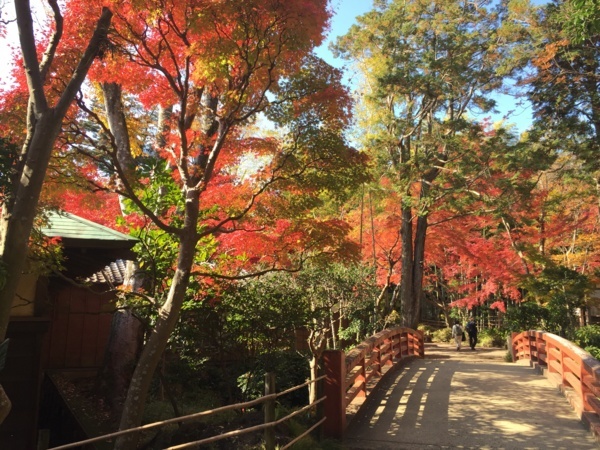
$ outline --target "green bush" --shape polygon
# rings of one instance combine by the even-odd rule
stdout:
[[[483,347],[506,347],[506,338],[504,334],[499,330],[495,328],[490,328],[481,330],[478,334],[478,343]]]
[[[575,343],[589,353],[595,358],[600,360],[600,325],[588,325],[579,328],[575,330]]]
[[[430,326],[422,324],[419,324],[417,328],[418,331],[422,331],[423,333],[424,338],[424,342],[432,342],[432,337],[434,332],[434,328]]]
[[[543,323],[548,321],[549,314],[547,309],[533,301],[525,301],[515,306],[508,306],[503,322],[503,325],[506,330],[510,332],[520,332],[528,330],[544,329]]]
[[[273,351],[267,354],[261,355],[257,358],[249,371],[243,374],[238,377],[238,386],[246,400],[250,400],[260,397],[264,395],[264,385],[265,373],[270,372],[275,373],[276,380],[275,382],[277,391],[280,392],[304,383],[309,377],[309,368],[307,358],[297,352],[289,351]],[[293,406],[306,405],[308,402],[308,388],[305,387],[279,398],[279,402],[287,406]]]
[[[593,347],[600,347],[600,325],[588,325],[579,328],[575,330],[575,340],[576,344],[582,348]]]
[[[432,341],[435,342],[450,342],[452,338],[452,332],[451,328],[445,328],[434,331],[432,334]]]
[[[588,346],[584,349],[589,353],[595,358],[599,360],[600,360],[600,348],[595,346]]]

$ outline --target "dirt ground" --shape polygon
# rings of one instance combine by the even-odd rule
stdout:
[[[457,351],[454,344],[446,343],[425,343],[425,359],[450,359],[468,362],[484,362],[482,361],[506,362],[505,358],[507,354],[508,350],[504,348],[487,348],[476,346],[475,350],[471,350],[470,347],[464,343],[460,351]]]

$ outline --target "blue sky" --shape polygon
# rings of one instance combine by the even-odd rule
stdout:
[[[372,0],[330,0],[334,11],[334,16],[331,22],[331,29],[327,40],[317,50],[317,54],[334,66],[340,68],[344,67],[345,61],[334,58],[332,54],[328,49],[329,43],[334,41],[339,36],[344,35],[355,21],[356,17],[372,9]],[[530,107],[518,105],[517,100],[510,96],[504,95],[495,96],[499,113],[491,115],[487,114],[476,118],[481,119],[491,116],[493,121],[499,121],[509,114],[506,124],[514,124],[519,132],[525,131],[530,125],[532,120]],[[539,4],[545,2],[545,0],[533,0],[533,3]]]
[[[330,42],[335,41],[336,37],[346,34],[351,25],[355,22],[356,17],[363,14],[372,9],[372,0],[331,0],[331,4],[333,8],[334,14],[331,24],[331,29],[327,41],[319,48],[317,52],[322,58],[327,60],[332,65],[336,67],[341,67],[343,62],[335,59],[331,53],[327,48]]]

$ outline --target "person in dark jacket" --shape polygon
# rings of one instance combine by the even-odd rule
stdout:
[[[477,341],[477,334],[478,332],[476,324],[473,318],[470,318],[470,319],[466,326],[466,330],[468,334],[469,338],[469,345],[471,348],[471,350],[475,350],[475,348]]]

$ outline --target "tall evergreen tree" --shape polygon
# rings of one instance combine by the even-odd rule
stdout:
[[[495,106],[489,95],[502,85],[502,79],[495,74],[502,55],[496,40],[500,14],[491,8],[492,1],[437,0],[433,1],[413,0],[404,1],[376,0],[372,11],[358,18],[358,23],[343,37],[338,40],[336,48],[341,55],[356,62],[364,78],[365,93],[361,96],[365,116],[362,120],[364,146],[377,155],[380,174],[389,177],[400,195],[401,209],[401,240],[402,246],[400,283],[393,294],[395,304],[399,306],[404,325],[414,327],[418,324],[421,300],[426,237],[431,209],[446,193],[448,177],[460,170],[458,162],[465,160],[473,142],[483,138],[480,127],[472,120],[472,112],[486,113]]]

